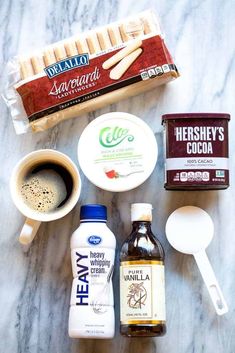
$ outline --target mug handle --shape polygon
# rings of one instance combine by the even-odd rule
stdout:
[[[24,224],[19,237],[19,241],[20,243],[25,245],[30,244],[33,240],[38,230],[41,223],[40,221],[35,220],[28,218],[26,218],[25,224]]]

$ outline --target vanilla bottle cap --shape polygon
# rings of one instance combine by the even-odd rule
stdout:
[[[147,221],[151,222],[152,220],[152,205],[148,203],[135,203],[131,205],[131,220],[132,222],[137,221]]]

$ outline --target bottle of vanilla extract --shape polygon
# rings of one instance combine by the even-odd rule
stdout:
[[[164,335],[166,331],[165,316],[165,296],[164,273],[164,251],[162,245],[152,232],[151,228],[152,214],[152,205],[144,203],[132,204],[131,211],[131,217],[133,228],[131,233],[122,246],[120,254],[120,321],[120,331],[122,335],[130,337],[142,336],[160,336]]]

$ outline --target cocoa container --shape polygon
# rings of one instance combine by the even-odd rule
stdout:
[[[229,186],[229,156],[228,123],[230,119],[230,114],[214,113],[178,113],[176,114],[166,114],[162,116],[162,124],[164,125],[165,143],[165,158],[166,156],[165,167],[166,176],[165,183],[165,188],[169,190],[191,190],[224,189]]]

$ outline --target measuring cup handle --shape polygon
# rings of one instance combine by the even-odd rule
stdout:
[[[206,253],[204,250],[194,254],[194,256],[196,261],[204,281],[206,285],[213,303],[215,308],[218,315],[222,315],[228,312],[228,307],[216,278],[215,275],[208,258]]]

